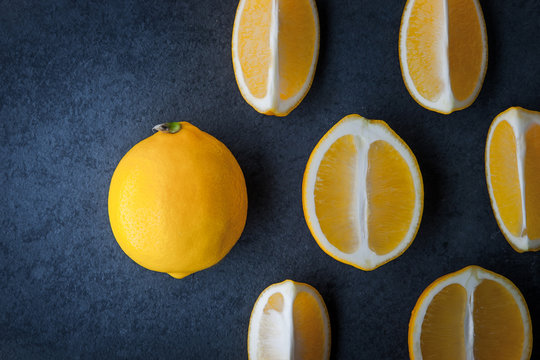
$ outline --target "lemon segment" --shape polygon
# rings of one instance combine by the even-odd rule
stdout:
[[[490,359],[495,360],[518,359],[522,358],[524,339],[525,341],[525,326],[521,314],[521,310],[513,295],[502,285],[498,282],[493,280],[484,280],[477,285],[474,294],[473,316],[475,337],[474,348],[474,359]]]
[[[420,341],[422,354],[430,355],[423,357],[426,359],[454,360],[466,359],[465,329],[467,293],[464,287],[458,284],[450,284],[444,288],[434,296],[427,310],[422,324]]]
[[[309,292],[301,291],[296,296],[293,303],[293,315],[294,341],[294,359],[323,359],[327,358],[328,350],[324,345],[329,334],[324,330],[327,326],[327,314],[325,309],[321,309],[321,299],[319,299]]]
[[[444,59],[443,57],[444,53],[443,44],[439,39],[444,35],[445,29],[445,10],[443,1],[421,0],[416,0],[411,8],[411,14],[407,29],[406,44],[405,48],[409,74],[413,83],[420,96],[432,102],[436,102],[439,99],[444,88],[444,81],[440,70],[443,66]]]
[[[525,134],[525,139],[526,149],[524,163],[525,195],[526,220],[527,226],[527,234],[530,239],[540,239],[540,113],[536,113],[536,119],[535,123],[531,125]],[[540,247],[540,243],[537,245]]]
[[[358,198],[356,182],[356,169],[358,152],[353,135],[344,135],[333,143],[327,151],[318,169],[314,193],[316,215],[322,231],[330,243],[344,253],[354,253],[358,248],[361,240],[358,228],[359,215],[358,210]]]
[[[516,141],[516,137],[511,125],[506,121],[502,121],[498,127],[494,129],[491,144],[489,156],[490,176],[490,181],[492,186],[493,196],[499,206],[500,217],[505,219],[505,224],[509,232],[514,236],[521,236],[522,228],[522,208],[521,193],[518,169],[518,162]]]
[[[310,73],[312,68],[313,62],[317,57],[316,53],[318,40],[318,23],[314,5],[311,1],[305,0],[279,0],[278,23],[278,49],[279,89],[279,101],[286,101],[295,97],[295,95],[303,92],[307,82],[311,82]]]
[[[368,155],[368,166],[366,180],[367,208],[367,223],[369,246],[372,251],[379,255],[384,255],[393,251],[406,237],[414,217],[414,207],[416,194],[414,181],[409,166],[401,154],[391,145],[387,142],[382,140],[376,140],[369,146]]]
[[[270,39],[270,28],[272,20],[272,14],[273,0],[262,0],[260,1],[246,1],[243,10],[238,29],[238,45],[237,50],[239,54],[238,59],[247,87],[255,98],[265,98],[268,88],[268,75],[272,58],[272,53],[269,41],[260,41],[260,39]]]
[[[478,83],[482,83],[483,79],[478,78],[484,76],[486,56],[484,52],[487,45],[485,42],[485,26],[479,3],[471,0],[448,0],[447,4],[448,18],[448,56],[449,76],[451,83],[451,91],[457,102],[464,102],[479,90]]]

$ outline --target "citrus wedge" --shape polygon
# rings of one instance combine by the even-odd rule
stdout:
[[[278,359],[328,359],[330,352],[330,324],[327,310],[324,302],[317,290],[307,284],[287,280],[283,282],[271,285],[262,292],[255,303],[250,319],[248,334],[248,357],[252,360],[265,359],[269,360]]]
[[[232,57],[235,75],[238,86],[244,99],[258,112],[270,115],[284,116],[291,112],[307,94],[314,76],[319,50],[319,28],[318,15],[314,0],[240,0],[237,10],[233,28],[232,47]]]
[[[411,359],[464,360],[508,360],[529,359],[532,351],[532,331],[530,315],[525,300],[517,287],[505,277],[477,266],[469,266],[459,271],[443,276],[431,284],[421,295],[413,310],[409,326],[409,351]]]
[[[423,208],[423,186],[421,174],[415,157],[409,148],[403,141],[385,122],[377,120],[368,120],[358,115],[349,115],[336,124],[317,144],[308,161],[303,180],[303,208],[307,224],[320,247],[329,255],[337,260],[364,270],[372,270],[402,254],[412,242],[418,230]]]
[[[399,38],[399,55],[403,79],[410,94],[420,105],[430,110],[445,114],[465,108],[472,104],[480,91],[487,67],[487,38],[484,19],[480,5],[477,0],[408,0],[403,13]]]
[[[499,114],[493,121],[488,133],[485,158],[486,176],[488,189],[493,210],[497,221],[502,232],[512,247],[519,252],[540,250],[540,112],[531,111],[517,107],[513,107]]]

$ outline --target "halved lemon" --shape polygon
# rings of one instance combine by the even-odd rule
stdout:
[[[532,331],[530,315],[525,300],[517,287],[505,277],[477,266],[469,266],[457,272],[446,275],[433,282],[422,294],[413,310],[409,326],[409,351],[411,359],[464,360],[500,360],[529,359],[532,351]]]
[[[499,114],[493,121],[488,133],[486,145],[485,163],[487,184],[493,210],[497,221],[502,232],[512,247],[519,252],[540,250],[540,112],[531,111],[517,107],[513,107]]]
[[[313,236],[319,245],[327,254],[340,261],[364,270],[372,270],[402,254],[412,242],[416,234],[420,223],[423,207],[423,185],[420,171],[415,156],[405,143],[385,122],[377,120],[368,120],[358,115],[349,115],[336,124],[317,144],[308,161],[303,180],[303,206],[305,218]]]
[[[314,76],[319,50],[319,26],[318,15],[314,0],[240,0],[237,10],[233,28],[232,47],[232,57],[235,75],[238,86],[244,99],[258,112],[269,115],[284,116],[291,112],[307,94]]]
[[[487,38],[484,19],[480,5],[477,0],[408,0],[403,13],[399,38],[399,56],[403,79],[410,94],[421,106],[440,113],[447,114],[467,107],[472,104],[479,93],[483,82],[487,66]]]
[[[297,359],[328,359],[330,352],[330,325],[328,313],[323,299],[316,289],[307,284],[287,280],[283,282],[271,285],[262,292],[255,303],[250,319],[248,334],[248,356],[250,360]]]

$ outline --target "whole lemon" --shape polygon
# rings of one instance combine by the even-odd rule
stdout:
[[[214,265],[226,255],[238,240],[245,225],[247,214],[247,194],[244,176],[235,158],[225,145],[215,138],[187,122],[160,124],[153,129],[159,131],[134,146],[120,161],[113,174],[110,186],[108,202],[109,217],[113,233],[122,250],[139,265],[154,271],[165,272],[176,278],[181,278]]]

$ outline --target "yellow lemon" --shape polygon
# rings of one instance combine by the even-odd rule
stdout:
[[[110,186],[108,203],[110,223],[115,237],[122,250],[139,265],[154,271],[165,272],[176,278],[181,278],[214,265],[226,255],[238,240],[244,228],[247,215],[247,193],[243,173],[235,158],[225,145],[215,138],[186,122],[161,124],[155,127],[158,132],[137,144],[122,158],[113,175]]]

